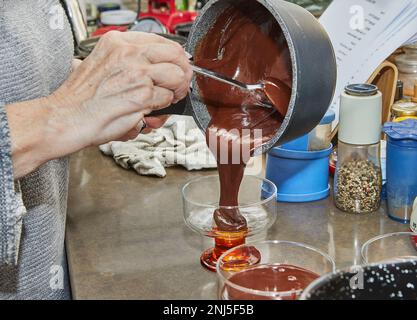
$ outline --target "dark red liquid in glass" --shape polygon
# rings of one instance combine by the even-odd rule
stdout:
[[[294,300],[298,298],[302,291],[312,282],[320,276],[310,271],[296,266],[286,265],[261,265],[256,267],[238,272],[228,279],[231,284],[250,289],[265,292],[274,293],[269,295],[261,295],[251,292],[239,289],[227,284],[223,287],[222,294],[222,298],[228,300]]]

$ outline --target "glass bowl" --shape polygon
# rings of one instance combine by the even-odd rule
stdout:
[[[218,294],[220,299],[225,300],[293,300],[298,299],[305,288],[316,279],[325,274],[335,271],[335,263],[330,256],[315,248],[305,244],[287,241],[263,241],[249,245],[242,245],[225,252],[217,262],[218,286]],[[245,260],[254,262],[237,268],[234,260],[243,255],[249,257]],[[251,260],[255,248],[257,253]]]
[[[404,261],[417,260],[417,233],[407,232],[398,232],[396,233],[391,233],[378,236],[369,240],[361,247],[362,264],[368,264],[384,262],[400,262]]]
[[[217,259],[226,251],[234,247],[245,243],[246,238],[257,234],[269,228],[276,221],[277,205],[276,198],[277,190],[276,186],[269,180],[262,178],[248,175],[244,176],[240,187],[238,199],[239,206],[235,207],[219,207],[220,191],[219,175],[210,175],[212,176],[200,177],[190,181],[182,188],[183,207],[184,219],[187,226],[195,232],[201,235],[213,238],[215,241],[215,247],[207,250],[203,253],[200,260],[203,266],[215,272]],[[217,230],[213,217],[214,211],[219,209],[222,210],[238,210],[242,216],[246,219],[247,226],[246,230],[234,232]]]

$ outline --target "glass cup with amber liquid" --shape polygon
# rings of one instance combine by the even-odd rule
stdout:
[[[220,184],[218,175],[212,175],[212,176],[200,177],[188,182],[182,190],[184,219],[186,224],[190,229],[203,236],[212,238],[214,241],[214,247],[205,250],[200,257],[200,261],[203,266],[211,271],[215,272],[217,261],[224,252],[237,246],[245,244],[247,238],[259,234],[267,229],[275,222],[277,211],[277,203],[276,199],[277,189],[275,185],[269,180],[253,176],[244,176],[240,187],[238,201],[239,206],[231,207],[225,207],[219,206],[220,192]],[[222,230],[217,227],[214,217],[216,211],[238,213],[245,221],[245,227],[235,231]],[[235,264],[241,264],[243,265],[254,262],[246,260],[257,255],[255,247],[249,256],[241,256],[240,259],[235,259]]]

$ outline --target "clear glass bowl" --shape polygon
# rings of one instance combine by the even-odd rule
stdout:
[[[185,185],[182,190],[184,219],[187,226],[192,230],[201,235],[213,238],[215,241],[215,247],[207,250],[201,255],[201,263],[211,271],[215,271],[217,259],[226,251],[238,245],[244,244],[246,238],[259,233],[269,228],[276,221],[277,205],[276,198],[277,190],[276,186],[269,180],[253,176],[244,176],[240,187],[238,200],[239,206],[235,207],[219,207],[220,191],[219,175],[212,175],[210,176],[202,177],[192,180]],[[239,210],[240,214],[247,220],[247,228],[245,231],[233,232],[228,232],[217,230],[213,218],[213,214],[216,209]]]
[[[335,263],[330,256],[315,248],[305,244],[287,241],[264,241],[248,245],[242,245],[225,252],[219,259],[216,267],[218,276],[218,294],[220,299],[225,300],[293,300],[299,298],[302,292],[309,284],[322,275],[335,271]],[[246,260],[253,263],[238,267],[233,261],[241,256],[246,256]]]
[[[363,245],[361,249],[362,263],[365,264],[395,262],[402,262],[412,260],[417,260],[417,233],[407,232],[399,232],[395,233],[391,233],[378,236],[369,240]]]
[[[416,50],[414,47],[408,47],[405,54],[398,55],[395,61],[399,71],[399,80],[403,80],[404,90],[404,94],[407,96],[413,96],[414,85],[417,80],[417,54],[415,54]]]

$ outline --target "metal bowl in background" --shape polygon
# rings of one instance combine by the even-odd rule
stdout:
[[[353,267],[349,270],[341,271],[321,277],[309,285],[304,291],[301,297],[302,300],[417,300],[417,260],[398,263],[384,263],[374,264],[362,267]]]
[[[100,39],[100,36],[96,36],[98,37],[92,37],[88,39],[81,42],[76,49],[77,54],[77,58],[84,59],[88,57],[88,56],[93,50],[97,44]]]
[[[180,36],[184,36],[182,37],[188,38],[189,35],[191,31],[193,24],[193,22],[189,22],[187,23],[182,23],[175,26],[175,34],[179,35]]]
[[[154,33],[160,34],[164,34],[168,33],[167,28],[157,19],[153,17],[144,17],[138,19],[129,27],[129,31],[136,31]]]
[[[60,0],[72,29],[73,36],[75,45],[77,47],[84,41],[88,38],[88,32],[86,20],[83,14],[82,8],[81,7],[79,1],[75,0]]]
[[[274,17],[281,28],[289,47],[291,58],[293,79],[292,86],[292,96],[285,119],[274,137],[259,150],[255,150],[255,155],[267,151],[277,144],[282,144],[308,133],[318,124],[325,114],[332,100],[334,94],[336,81],[336,61],[332,45],[326,32],[315,17],[306,10],[299,6],[282,0],[256,0],[259,4],[265,7]],[[218,16],[233,5],[238,5],[242,0],[211,0],[204,7],[197,18],[191,30],[186,47],[188,52],[194,55],[199,42],[203,39],[208,30],[214,25]],[[193,94],[189,95],[189,106],[198,125],[202,130],[206,130],[211,118],[204,103],[200,100],[198,84],[194,76],[193,83]]]

